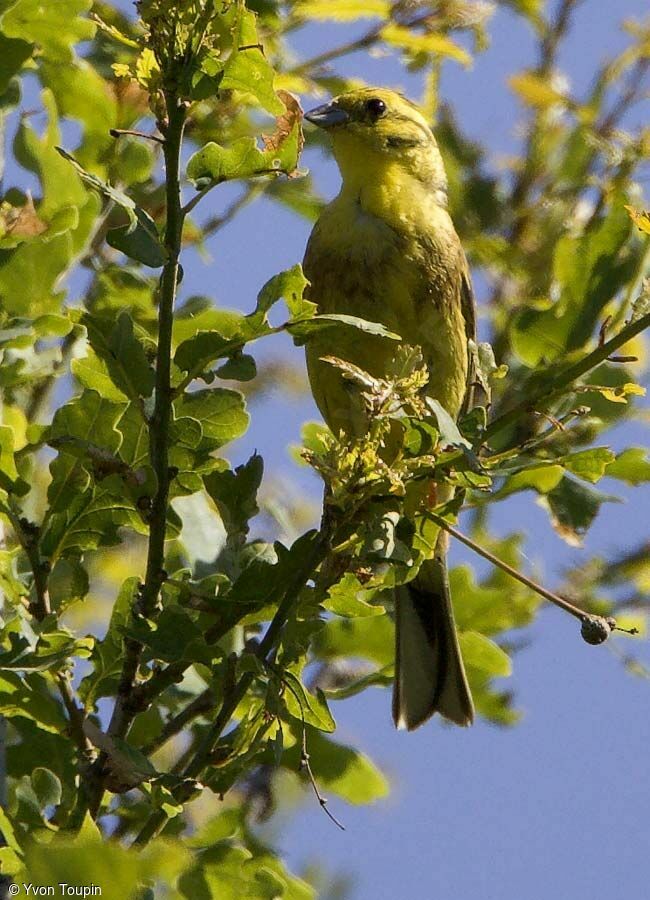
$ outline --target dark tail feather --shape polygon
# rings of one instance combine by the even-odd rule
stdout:
[[[472,723],[474,714],[473,704],[463,664],[452,610],[447,571],[445,545],[441,542],[434,558],[424,563],[416,579],[412,582],[397,589],[396,606],[396,667],[393,697],[393,717],[397,728],[415,729],[436,712],[458,725],[466,726]]]

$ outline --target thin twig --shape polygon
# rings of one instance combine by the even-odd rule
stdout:
[[[301,698],[291,684],[284,679],[274,666],[270,668],[273,674],[278,677],[284,687],[290,691],[299,706],[301,717],[302,736],[301,737],[301,746],[300,769],[306,772],[315,796],[321,808],[336,826],[343,831],[346,831],[345,827],[333,814],[329,809],[327,799],[322,796],[318,787],[310,762],[310,758],[307,747],[307,735],[303,704]]]
[[[292,74],[300,74],[320,68],[328,63],[347,55],[368,48],[381,41],[382,33],[386,23],[382,21],[381,23],[371,28],[360,38],[347,42],[337,47],[319,54],[294,66],[288,71]],[[434,13],[429,12],[417,16],[405,23],[404,27],[410,29],[430,23],[437,17]]]
[[[302,731],[301,754],[300,764],[307,774],[313,791],[318,801],[320,806],[333,823],[342,831],[346,830],[344,825],[336,818],[327,805],[328,800],[321,795],[311,768],[309,755],[307,751],[307,742],[305,722],[303,715],[302,726]]]
[[[85,759],[94,754],[93,746],[86,736],[84,729],[84,722],[85,716],[83,710],[78,704],[68,674],[59,672],[54,676],[63,702],[68,714],[70,733],[78,749]]]
[[[183,216],[187,216],[198,204],[206,195],[216,187],[223,183],[223,180],[218,179],[209,183],[205,187],[198,191],[196,195],[189,200],[182,209]],[[244,205],[253,197],[247,197],[245,193],[241,198],[234,202],[234,210],[231,215],[228,209],[224,215],[228,215],[228,221]],[[254,177],[257,178],[266,175],[276,175],[287,174],[282,169],[278,169],[270,166],[268,169],[261,169],[257,170]],[[219,222],[219,227],[225,223]],[[214,227],[212,231],[217,230]],[[251,183],[256,184],[256,182]]]
[[[180,712],[167,722],[158,736],[140,749],[145,756],[150,756],[158,750],[169,740],[180,732],[192,721],[199,716],[210,711],[217,704],[214,692],[211,688],[207,688],[199,694]]]
[[[155,142],[161,145],[165,145],[165,138],[157,135],[130,129],[123,129],[111,128],[108,133],[113,137],[116,138],[127,135],[133,136]]]
[[[543,379],[545,386],[535,395],[527,397],[490,423],[481,437],[486,441],[532,409],[536,409],[541,405],[546,405],[565,394],[568,388],[581,377],[605,361],[618,349],[634,337],[650,327],[650,313],[628,324],[614,337],[598,346],[583,358],[554,377]]]
[[[604,627],[609,630],[618,630],[633,634],[639,633],[636,629],[618,629],[614,620],[590,614],[561,597],[545,588],[503,561],[449,524],[444,518],[433,512],[429,511],[426,515],[433,521],[455,538],[479,555],[545,599],[577,618],[583,625],[586,623],[601,622]]]
[[[207,221],[203,226],[202,230],[204,238],[216,234],[219,230],[232,221],[237,214],[257,197],[264,192],[266,185],[256,181],[252,181],[247,184],[246,188],[225,210],[222,214],[214,216]]]

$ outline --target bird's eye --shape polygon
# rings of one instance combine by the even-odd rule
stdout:
[[[373,119],[377,119],[383,115],[386,111],[386,105],[384,101],[378,98],[371,98],[366,103],[366,109]]]

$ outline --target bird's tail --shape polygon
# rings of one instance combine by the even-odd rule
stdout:
[[[414,581],[397,588],[396,607],[396,664],[393,697],[393,717],[397,728],[415,729],[436,712],[458,725],[466,726],[472,723],[474,714],[473,703],[465,672],[452,610],[446,560],[446,542],[441,534],[434,558],[426,561]]]

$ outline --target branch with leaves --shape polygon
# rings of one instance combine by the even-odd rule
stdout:
[[[642,391],[643,334],[650,324],[647,302],[648,217],[636,198],[648,137],[625,126],[647,76],[647,27],[636,26],[622,55],[594,70],[594,86],[584,101],[569,94],[555,73],[577,3],[567,0],[544,22],[529,3],[519,5],[538,37],[529,69],[513,73],[511,87],[528,112],[528,136],[513,178],[505,178],[488,148],[469,141],[438,95],[441,66],[467,63],[470,54],[456,38],[469,32],[479,53],[489,30],[489,13],[473,4],[375,4],[380,14],[367,28],[298,62],[291,43],[301,27],[365,14],[358,3],[301,3],[254,12],[243,2],[141,0],[136,21],[101,1],[90,19],[56,3],[36,12],[19,3],[0,16],[2,38],[10,47],[2,81],[3,116],[16,116],[15,156],[31,181],[17,180],[0,205],[0,345],[3,412],[0,427],[0,511],[6,531],[0,561],[4,606],[0,642],[0,708],[10,734],[9,801],[1,816],[0,865],[18,882],[36,869],[55,884],[65,880],[56,832],[91,883],[93,858],[124,875],[121,894],[140,892],[155,873],[189,897],[196,877],[219,891],[233,879],[252,898],[268,883],[276,895],[312,897],[314,888],[292,874],[255,829],[255,786],[263,781],[267,811],[282,803],[277,772],[299,779],[325,809],[324,793],[358,804],[384,796],[388,782],[368,756],[335,740],[334,704],[393,678],[391,597],[394,587],[413,578],[427,551],[427,520],[495,566],[481,581],[468,566],[452,570],[460,638],[479,712],[500,725],[514,722],[513,698],[494,682],[509,671],[511,647],[501,636],[532,623],[542,597],[561,606],[600,636],[645,626],[643,552],[589,561],[555,594],[524,572],[524,537],[492,538],[490,529],[513,494],[529,490],[542,502],[557,533],[575,547],[611,496],[594,488],[602,478],[630,489],[650,481],[650,464],[642,447],[609,450],[607,431],[633,421]],[[229,247],[226,226],[259,197],[312,221],[321,202],[300,168],[302,112],[292,92],[337,93],[353,83],[338,71],[340,61],[381,47],[418,75],[449,173],[449,207],[473,265],[492,281],[491,344],[475,348],[484,403],[455,424],[441,406],[421,400],[427,372],[419,352],[375,321],[316,313],[299,265],[281,272],[262,286],[255,303],[235,296],[235,310],[191,294],[184,271],[209,237]],[[299,499],[291,523],[259,517],[271,477],[258,453],[241,462],[236,442],[253,425],[245,396],[264,394],[254,355],[281,334],[300,346],[332,326],[373,333],[394,349],[394,368],[381,380],[335,357],[328,358],[368,406],[369,433],[352,441],[308,423],[295,457],[314,468],[326,485],[325,515],[318,531]],[[17,87],[26,76],[40,80],[45,128],[35,130]],[[224,799],[201,825],[192,800],[209,792]],[[237,265],[250,265],[259,235],[253,234],[229,254]],[[62,116],[79,124],[77,147],[60,148]],[[456,500],[437,508],[431,482],[451,484]],[[460,532],[453,523],[463,500],[474,525]],[[385,460],[387,433],[399,435],[397,457]],[[414,521],[403,515],[403,497],[418,511]],[[257,430],[253,441],[265,452],[267,435]],[[201,215],[214,198],[218,214]]]

